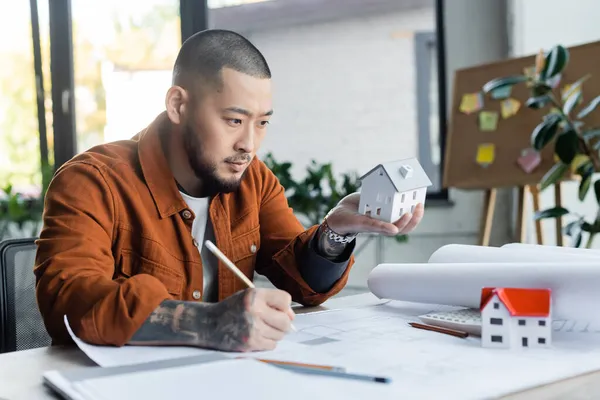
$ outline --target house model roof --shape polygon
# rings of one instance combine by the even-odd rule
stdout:
[[[506,307],[512,316],[548,317],[550,313],[551,299],[551,293],[550,289],[514,288],[483,288],[481,297],[480,310],[482,311],[495,294]]]
[[[368,172],[360,177],[360,181],[364,179],[380,167],[383,167],[383,169],[398,192],[403,192],[413,190],[419,188],[431,186],[433,184],[416,158],[409,158],[407,159],[400,160],[379,164],[377,165]]]

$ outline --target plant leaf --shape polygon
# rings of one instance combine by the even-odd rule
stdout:
[[[500,88],[507,86],[511,86],[522,82],[526,82],[529,78],[523,75],[515,75],[513,76],[509,76],[500,78],[496,78],[488,82],[484,85],[482,89],[485,94],[489,93],[494,90]]]
[[[535,97],[531,97],[526,101],[525,106],[529,108],[536,109],[540,109],[542,108],[550,102],[550,97],[545,94],[540,96]]]
[[[584,82],[591,77],[591,74],[588,74],[578,80],[569,87],[569,89],[562,94],[562,101],[565,102],[574,92],[579,90],[580,92],[580,88],[583,83]]]
[[[598,96],[592,100],[587,106],[578,113],[577,118],[580,119],[585,117],[595,109],[600,103],[600,96]]]
[[[561,116],[556,114],[550,114],[541,122],[536,127],[532,133],[531,140],[532,147],[537,151],[541,151],[543,147],[547,144],[553,139],[556,134],[560,120],[561,120]]]
[[[555,45],[550,51],[546,57],[544,68],[542,70],[540,76],[542,80],[546,80],[562,72],[567,64],[569,60],[569,52],[564,46],[560,45]]]
[[[536,82],[538,83],[535,83],[531,91],[532,91],[533,96],[536,97],[544,95],[549,93],[552,91],[552,87],[545,83],[541,82]]]
[[[600,136],[600,128],[594,128],[592,129],[591,129],[582,133],[583,138],[587,140],[589,140],[597,137]]]
[[[580,183],[578,192],[579,200],[583,201],[589,190],[592,178],[592,173],[590,173],[583,176],[582,175],[582,179]]]
[[[578,248],[580,247],[582,241],[582,237],[581,230],[575,237],[573,241],[573,247]]]
[[[542,191],[562,178],[564,174],[568,171],[569,165],[561,162],[557,162],[542,178],[540,184],[540,191]]]
[[[566,208],[562,207],[554,207],[552,208],[551,208],[539,211],[534,214],[534,219],[536,220],[560,217],[569,214],[569,212]]]
[[[568,115],[570,114],[573,109],[578,103],[581,100],[582,96],[582,92],[580,91],[575,92],[575,93],[568,97],[564,104],[563,108],[563,112]]]
[[[571,163],[577,154],[579,149],[579,138],[577,134],[574,130],[570,129],[558,135],[555,146],[555,151],[558,156],[563,163],[567,164],[571,164]]]
[[[597,201],[600,206],[600,180],[596,180],[594,183],[594,189]]]
[[[562,233],[568,236],[572,236],[576,234],[582,230],[582,226],[585,222],[581,219],[580,219],[573,221],[566,224],[562,231],[564,232]]]

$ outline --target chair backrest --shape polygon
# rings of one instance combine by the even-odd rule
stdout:
[[[47,332],[37,305],[35,293],[35,276],[33,272],[36,251],[35,238],[13,239],[0,242],[0,353],[50,346],[51,340]]]

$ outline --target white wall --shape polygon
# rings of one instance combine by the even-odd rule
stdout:
[[[570,2],[562,0],[511,0],[510,5],[511,29],[511,55],[518,56],[528,55],[536,53],[541,49],[548,49],[557,44],[571,46],[600,40],[600,2],[593,0],[579,0]],[[598,208],[594,194],[592,189],[583,203],[579,202],[577,195],[578,183],[570,182],[562,185],[562,197],[563,205],[572,210],[585,215],[589,221],[593,219]],[[554,219],[543,222],[543,231],[545,244],[556,244],[555,236]],[[554,206],[554,191],[550,187],[541,196],[542,209]],[[532,222],[529,222],[528,237],[529,242],[535,242],[535,233]],[[600,240],[595,240],[594,248],[600,248]],[[566,236],[565,245],[569,244]],[[594,70],[597,66],[589,66]]]
[[[411,31],[435,31],[434,9],[421,9],[372,17],[252,33],[248,36],[266,56],[273,70],[275,115],[263,151],[273,151],[277,158],[291,160],[297,167],[294,172],[302,174],[308,158],[332,162],[336,171],[356,170],[364,173],[381,161],[417,155],[416,107],[414,61]],[[463,0],[449,0],[452,5],[446,10],[447,58],[449,91],[454,69],[499,59],[506,57],[507,41],[504,1],[482,2]],[[396,244],[393,239],[385,239],[384,262],[425,262],[435,250],[448,243],[475,244],[478,240],[483,193],[452,190],[450,196],[455,205],[448,207],[427,207],[423,222],[411,236],[407,244]],[[509,241],[511,194],[505,191],[499,194],[491,243],[498,245]],[[377,247],[374,239],[357,258],[348,286],[366,289],[367,274],[376,264]],[[359,246],[369,238],[359,238]]]

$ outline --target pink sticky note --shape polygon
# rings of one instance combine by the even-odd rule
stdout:
[[[535,149],[529,148],[524,150],[523,150],[521,155],[518,159],[517,162],[522,169],[527,173],[531,173],[541,162],[541,156]]]

